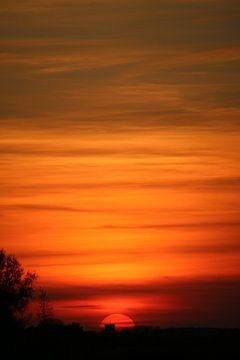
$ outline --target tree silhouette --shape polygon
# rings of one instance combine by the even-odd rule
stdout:
[[[40,287],[39,290],[39,320],[40,324],[44,324],[48,322],[49,320],[53,318],[53,310],[49,302],[46,290],[42,287]]]
[[[39,305],[38,320],[39,321],[38,325],[42,328],[47,329],[45,328],[51,329],[59,327],[62,327],[64,324],[61,320],[54,317],[54,311],[49,300],[46,290],[42,287],[40,287],[38,297],[39,301]]]
[[[20,316],[23,314],[26,308],[33,296],[34,290],[34,282],[36,278],[36,274],[31,272],[25,272],[22,266],[19,262],[14,255],[7,255],[4,250],[0,250],[0,327],[4,328],[11,327],[17,324]]]

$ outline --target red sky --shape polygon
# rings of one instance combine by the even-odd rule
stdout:
[[[1,82],[0,141],[1,165],[0,246],[17,256],[25,267],[38,272],[40,284],[46,286],[55,310],[55,315],[67,321],[79,321],[89,328],[96,328],[103,318],[112,313],[128,314],[136,324],[168,326],[191,325],[240,326],[240,278],[239,257],[240,253],[239,188],[239,77],[238,69],[240,50],[236,35],[239,30],[236,14],[237,1],[191,0],[150,1],[118,0],[114,3],[107,0],[79,1],[69,0],[53,1],[21,1],[1,1],[0,11],[2,21],[0,27],[1,54],[0,59]]]

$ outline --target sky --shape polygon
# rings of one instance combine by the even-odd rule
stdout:
[[[0,247],[17,256],[25,268],[38,272],[38,283],[47,289],[56,316],[67,322],[79,321],[87,328],[97,329],[103,319],[113,313],[127,314],[137,325],[182,326],[240,326],[240,220],[240,170],[240,110],[239,93],[240,87],[239,0],[22,0],[1,0],[0,9],[0,94]]]

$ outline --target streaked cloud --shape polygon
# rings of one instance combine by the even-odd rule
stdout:
[[[24,211],[22,210],[29,211],[34,211],[47,212],[51,211],[58,212],[58,211],[62,212],[84,212],[84,213],[88,212],[92,212],[95,210],[91,209],[85,209],[63,206],[54,205],[40,204],[14,204],[10,205],[0,205],[0,211]]]
[[[2,53],[0,59],[3,79],[1,83],[2,99],[1,121],[7,126],[18,123],[20,116],[24,126],[41,125],[45,127],[51,117],[51,126],[60,127],[61,117],[70,119],[75,127],[87,121],[93,124],[95,129],[99,127],[99,122],[107,121],[107,127],[115,122],[124,122],[129,127],[132,122],[142,126],[148,121],[168,126],[181,124],[200,127],[223,122],[226,116],[231,125],[238,128],[239,108],[238,100],[239,84],[238,73],[239,47],[237,41],[237,15],[238,2],[234,0],[208,1],[138,1],[128,0],[111,2],[107,1],[40,1],[21,1],[21,6],[16,2],[2,2],[1,8],[4,15],[1,27],[1,41]]]

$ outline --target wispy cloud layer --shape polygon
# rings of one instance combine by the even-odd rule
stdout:
[[[16,125],[19,117],[24,118],[23,126],[46,125],[51,117],[51,124],[58,127],[62,116],[72,119],[75,125],[91,121],[96,129],[100,126],[98,121],[104,120],[112,124],[125,121],[125,126],[129,126],[133,120],[141,126],[147,121],[153,121],[167,125],[180,123],[197,126],[216,125],[212,116],[208,116],[209,112],[218,110],[219,115],[217,121],[223,122],[227,117],[232,127],[238,126],[236,119],[239,115],[239,106],[237,94],[239,90],[238,68],[239,50],[237,39],[238,28],[236,15],[238,7],[237,1],[141,1],[128,0],[112,2],[108,1],[47,1],[21,1],[21,6],[16,2],[2,2],[1,46],[2,52],[0,59],[3,80],[1,84],[2,100],[1,118],[4,125],[12,123]]]

